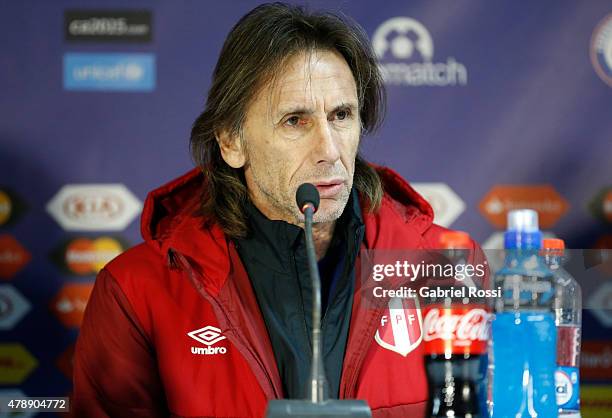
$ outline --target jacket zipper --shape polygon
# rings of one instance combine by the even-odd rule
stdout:
[[[276,391],[272,382],[272,379],[261,362],[258,360],[257,356],[236,330],[219,300],[205,290],[203,285],[196,276],[197,274],[194,270],[189,262],[180,252],[170,249],[173,255],[177,257],[183,269],[182,270],[187,274],[189,279],[200,295],[212,305],[217,316],[221,315],[228,328],[227,338],[236,346],[250,366],[252,371],[260,383],[268,399],[277,399],[281,396]],[[264,380],[268,384],[263,388]]]
[[[376,329],[376,324],[382,312],[381,308],[377,308],[376,312],[372,317],[366,328],[368,332],[364,333],[362,338],[356,345],[355,349],[358,353],[356,360],[351,366],[351,370],[348,374],[346,381],[347,381],[345,392],[340,396],[343,398],[354,398],[356,395],[356,383],[358,376],[358,374],[366,357],[372,340],[373,340]],[[361,307],[357,309],[362,309]]]

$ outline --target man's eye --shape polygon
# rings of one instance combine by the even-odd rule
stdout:
[[[286,124],[287,124],[290,126],[297,126],[300,121],[300,118],[297,116],[291,116],[286,120]]]
[[[338,120],[344,120],[350,116],[350,112],[347,110],[341,110],[336,113],[336,115]]]

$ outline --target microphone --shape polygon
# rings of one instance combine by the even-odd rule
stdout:
[[[326,391],[327,381],[323,365],[320,322],[321,318],[321,287],[312,231],[313,216],[318,208],[320,201],[320,197],[318,191],[315,186],[309,183],[305,183],[300,185],[296,193],[296,202],[305,218],[305,236],[309,270],[311,281],[313,295],[312,318],[312,355],[311,378],[308,393],[308,397],[313,403],[325,401],[326,396]]]
[[[309,183],[301,184],[296,193],[296,203],[305,220],[305,236],[309,270],[312,286],[313,295],[312,312],[312,359],[310,383],[308,387],[306,400],[271,400],[266,411],[266,418],[282,418],[286,417],[303,418],[346,417],[371,418],[371,411],[366,402],[361,400],[335,400],[327,399],[327,381],[323,364],[322,353],[321,328],[321,285],[315,250],[312,230],[314,213],[318,210],[320,199],[319,193],[315,186]]]
[[[298,187],[296,194],[296,202],[301,212],[305,214],[307,208],[310,206],[313,208],[313,213],[317,211],[320,201],[320,197],[318,191],[315,186],[309,183],[304,183]]]

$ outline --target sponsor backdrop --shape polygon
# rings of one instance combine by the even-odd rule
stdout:
[[[0,257],[0,390],[33,396],[70,394],[71,359],[78,328],[97,271],[109,260],[139,240],[138,217],[146,192],[191,168],[187,139],[191,124],[202,109],[216,57],[231,26],[256,3],[179,1],[151,4],[143,1],[99,2],[56,1],[52,2],[3,2],[0,8]],[[433,205],[438,223],[468,231],[487,248],[499,247],[506,212],[512,208],[531,207],[539,211],[546,233],[566,239],[570,248],[610,248],[612,241],[612,5],[607,1],[478,2],[470,1],[436,2],[394,0],[378,4],[368,1],[309,3],[312,8],[324,7],[350,15],[365,28],[378,55],[388,90],[388,116],[382,129],[364,142],[363,152],[369,160],[391,166],[415,185]],[[582,400],[586,416],[612,415],[612,346],[610,342],[611,310],[584,313]],[[612,285],[603,282],[598,297],[611,305]]]

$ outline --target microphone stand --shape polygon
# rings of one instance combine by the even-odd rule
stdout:
[[[321,328],[321,286],[314,244],[312,229],[314,210],[314,205],[311,203],[307,203],[304,211],[305,219],[305,236],[308,259],[309,271],[311,280],[313,296],[312,321],[312,352],[313,350],[311,373],[311,383],[309,397],[313,403],[323,402],[326,397],[326,393],[327,381],[323,364],[322,353]]]
[[[282,418],[286,417],[303,418],[351,417],[360,418],[371,418],[371,411],[366,402],[362,400],[337,400],[327,399],[327,381],[323,364],[322,353],[321,328],[321,286],[312,233],[313,216],[319,203],[318,190],[312,184],[303,184],[298,188],[297,197],[298,206],[305,216],[305,235],[309,269],[313,294],[312,319],[312,359],[310,384],[308,388],[308,396],[306,400],[271,400],[266,411],[266,418]],[[304,202],[304,194],[312,198]],[[303,193],[306,187],[307,192]]]

